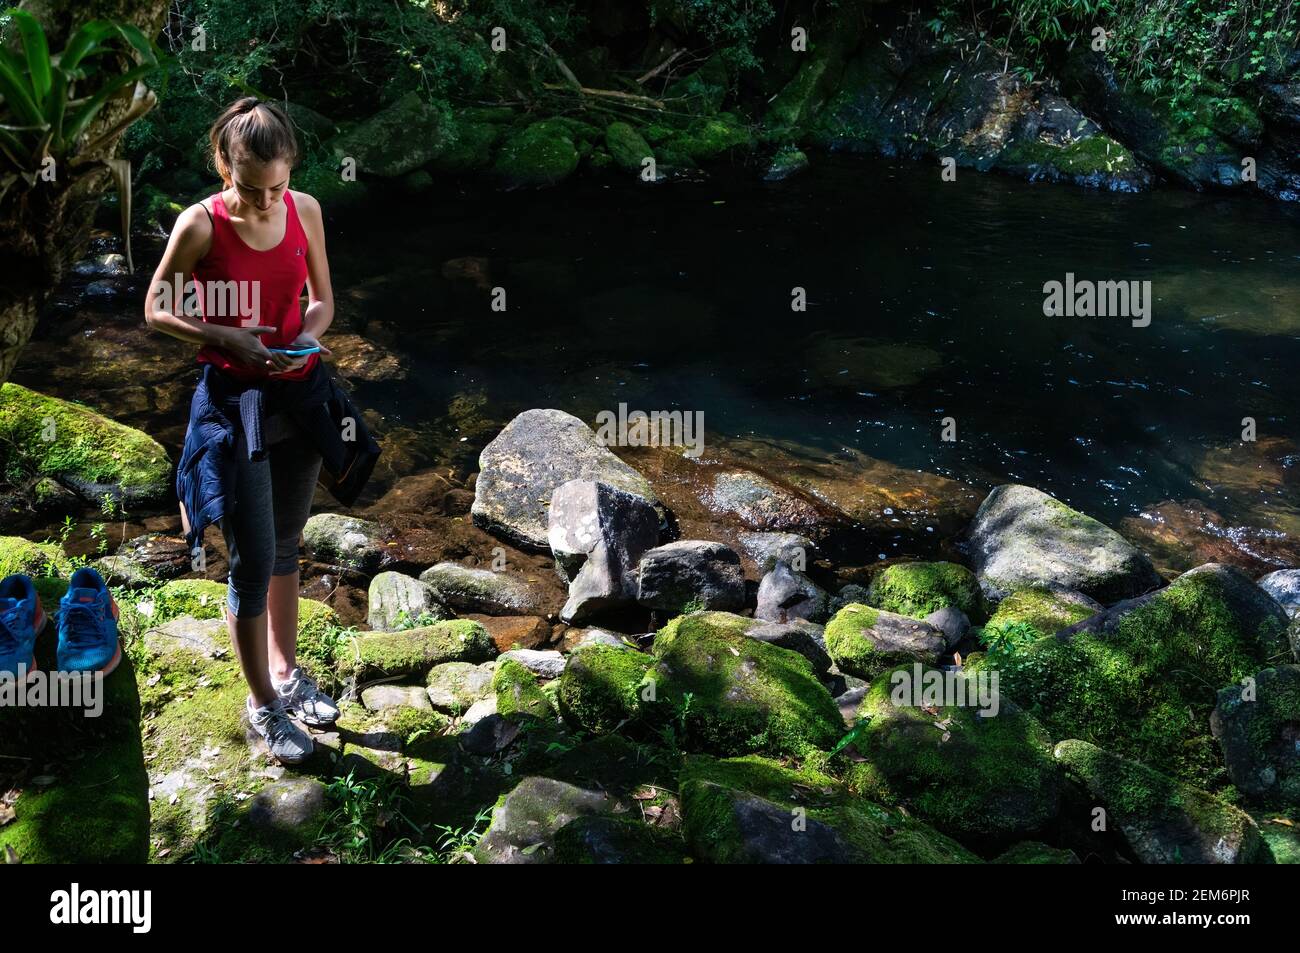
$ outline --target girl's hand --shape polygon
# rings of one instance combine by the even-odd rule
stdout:
[[[254,325],[254,326],[222,328],[221,334],[222,340],[220,346],[246,365],[254,367],[262,366],[281,371],[292,370],[295,366],[295,359],[282,354],[272,353],[261,341],[261,335],[274,333],[276,329],[271,327]]]
[[[320,348],[319,354],[322,358],[333,355],[331,351],[308,332],[301,332],[287,347],[291,348],[316,347]],[[298,357],[292,357],[281,354],[273,354],[272,357],[283,358],[291,362],[289,366],[270,372],[271,376],[296,370],[306,365],[311,355],[305,355]]]

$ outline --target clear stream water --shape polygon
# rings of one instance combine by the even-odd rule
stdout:
[[[1267,202],[1174,191],[1113,195],[962,171],[955,183],[941,183],[937,167],[845,156],[819,158],[805,175],[774,186],[740,175],[652,188],[580,180],[552,190],[381,202],[367,215],[334,219],[327,234],[340,320],[400,354],[406,380],[355,384],[358,398],[394,423],[459,443],[445,416],[454,394],[481,392],[504,417],[530,407],[559,407],[588,419],[624,400],[631,408],[703,410],[707,432],[782,438],[825,450],[852,446],[872,456],[986,485],[1012,480],[1037,486],[1111,523],[1167,500],[1201,500],[1234,519],[1285,526],[1300,513],[1300,484],[1289,481],[1300,401],[1300,210]],[[1050,318],[1043,315],[1043,284],[1069,273],[1090,280],[1151,280],[1154,299],[1151,326],[1135,329],[1127,318]],[[153,334],[154,348],[183,373],[190,368],[176,343]],[[181,390],[175,408],[156,410],[183,427],[189,391]],[[1243,416],[1257,420],[1259,446],[1240,444]],[[507,312],[490,311],[487,287],[507,290]],[[956,418],[958,442],[939,441],[942,417]],[[807,312],[791,312],[791,291],[798,285],[807,291]],[[98,320],[139,321],[134,303],[117,317]],[[437,456],[426,447],[411,458],[416,466]],[[476,455],[482,440],[455,449]]]

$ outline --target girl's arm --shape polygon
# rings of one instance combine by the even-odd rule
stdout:
[[[211,245],[212,226],[202,205],[195,205],[185,210],[178,218],[171,233],[168,244],[153,276],[145,302],[145,321],[148,326],[185,341],[202,345],[223,345],[225,328],[183,313],[184,288],[191,281],[194,266],[207,252]]]
[[[334,315],[334,302],[327,258],[322,213],[319,203],[312,196],[294,191],[294,198],[308,241],[308,251],[307,255],[309,304],[304,313],[303,332],[320,343],[320,339],[332,323]],[[330,355],[330,351],[322,345],[322,355]]]
[[[292,361],[283,355],[270,353],[259,338],[276,330],[265,326],[229,327],[203,321],[200,317],[185,314],[183,308],[186,287],[191,282],[194,266],[211,249],[212,225],[202,204],[189,207],[178,217],[161,260],[153,276],[145,303],[145,321],[148,326],[185,341],[205,346],[219,346],[247,365],[267,365],[280,369],[293,366]]]

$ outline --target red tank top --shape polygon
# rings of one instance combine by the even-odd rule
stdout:
[[[263,325],[277,329],[260,337],[267,348],[288,346],[302,331],[301,297],[307,280],[307,239],[290,192],[285,191],[286,225],[282,242],[268,250],[254,250],[237,234],[220,193],[213,197],[213,234],[210,250],[195,266],[192,273],[199,289],[198,300],[202,320],[230,327]],[[212,364],[240,379],[269,378],[270,367],[247,365],[222,348],[208,345],[198,351],[197,362]],[[311,374],[320,354],[312,354],[305,365],[296,371],[276,375],[274,379],[301,380]]]

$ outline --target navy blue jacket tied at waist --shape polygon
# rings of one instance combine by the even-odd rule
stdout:
[[[239,380],[206,363],[191,402],[190,418],[174,487],[187,519],[186,540],[191,553],[200,545],[205,527],[222,519],[237,498],[234,459],[240,433],[244,433],[249,461],[263,460],[268,450],[263,441],[266,418],[283,411],[301,430],[323,459],[319,481],[343,506],[351,506],[365,486],[381,452],[351,398],[325,370],[324,361],[317,360],[313,372],[303,380],[268,378],[249,382]]]

